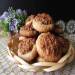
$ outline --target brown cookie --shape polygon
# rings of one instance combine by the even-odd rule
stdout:
[[[47,32],[53,29],[52,19],[50,15],[49,17],[49,15],[45,13],[40,13],[42,14],[37,14],[33,20],[32,24],[34,29],[40,32]]]
[[[30,25],[26,25],[20,28],[20,33],[19,31],[20,35],[28,37],[32,37],[37,35],[39,33],[33,29],[32,24],[28,24]]]
[[[39,35],[37,41],[36,39],[36,43],[37,51],[38,53],[41,58],[45,59],[45,61],[53,61],[53,62],[57,61],[61,58],[62,54],[62,50],[58,41],[54,35],[48,32],[49,33],[43,33]]]
[[[33,18],[34,20],[35,15],[31,15],[27,17],[29,18],[26,19],[25,25],[32,24]]]
[[[37,55],[36,47],[34,46],[35,44],[36,39],[34,38],[26,38],[26,37],[21,41],[20,42],[18,46],[18,56],[29,62],[31,62]]]
[[[19,37],[17,35],[13,35],[13,37],[12,35],[8,41],[8,46],[10,50],[12,50],[16,55],[17,53],[19,41]]]
[[[61,48],[64,56],[65,53],[66,54],[69,48],[69,40],[61,36],[60,37],[56,37],[61,46]]]

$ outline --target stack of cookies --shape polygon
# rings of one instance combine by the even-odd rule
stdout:
[[[24,26],[21,27],[19,33],[18,37],[15,35],[12,37],[11,38],[9,41],[8,45],[10,49],[14,51],[19,57],[30,63],[31,62],[36,61],[34,60],[38,61],[42,61],[41,62],[45,61],[50,62],[57,62],[60,58],[66,54],[69,48],[69,41],[62,36],[60,36],[60,33],[62,33],[62,29],[59,28],[61,27],[54,25],[52,18],[51,17],[51,16],[46,13],[39,13],[41,14],[33,15],[29,16],[26,21]],[[15,47],[16,45],[16,50],[14,47],[13,49],[13,45]]]

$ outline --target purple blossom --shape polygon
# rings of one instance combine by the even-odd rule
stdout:
[[[16,26],[19,22],[17,19],[13,19],[13,24]]]
[[[9,16],[8,12],[5,11],[2,15],[1,17],[8,17]]]
[[[15,18],[15,9],[14,11],[12,7],[9,7],[8,11],[9,15],[9,17],[14,18]]]
[[[17,32],[20,26],[25,19],[25,16],[27,16],[27,13],[24,9],[23,11],[20,9],[15,10],[11,7],[9,7],[8,11],[5,11],[0,17],[0,21],[8,26],[6,27],[9,27],[9,31],[13,31]],[[4,25],[4,27],[5,27],[5,26]]]
[[[14,31],[15,29],[15,25],[9,24],[9,29],[10,31]]]
[[[9,15],[9,13],[5,11],[0,17],[0,20],[7,20]]]
[[[17,15],[21,14],[22,16],[22,10],[21,9],[17,9],[16,12]]]
[[[17,32],[18,31],[17,27],[18,23],[19,23],[17,19],[13,19],[9,24],[9,29],[10,31],[14,31]]]
[[[23,14],[27,16],[27,14],[26,10],[23,10]]]

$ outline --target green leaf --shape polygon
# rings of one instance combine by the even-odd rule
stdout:
[[[2,31],[1,32],[1,36],[5,37],[8,36],[8,32]]]
[[[9,30],[9,25],[7,21],[2,20],[1,22],[0,20],[0,27],[4,30],[2,31],[8,32]]]

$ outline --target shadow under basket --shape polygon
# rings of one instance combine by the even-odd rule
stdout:
[[[15,60],[15,64],[16,62],[19,67],[24,69],[28,71],[32,71],[36,72],[41,71],[50,72],[51,71],[55,71],[63,67],[67,64],[72,62],[75,57],[75,51],[72,45],[71,43],[67,53],[57,62],[38,62],[30,64],[18,56],[8,48],[8,51],[9,57],[14,59]]]

